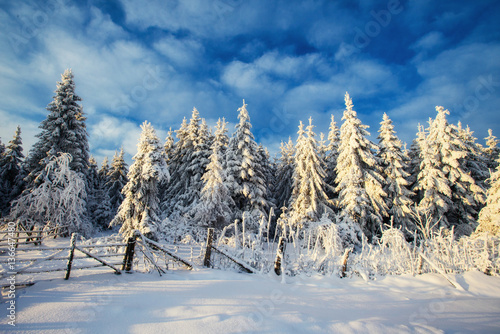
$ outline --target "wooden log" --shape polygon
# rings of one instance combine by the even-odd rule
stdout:
[[[244,271],[248,273],[256,273],[256,270],[252,268],[252,267],[245,263],[236,259],[228,254],[219,249],[214,246],[212,246],[212,249],[224,256],[238,265]]]
[[[214,229],[212,228],[208,228],[207,241],[206,247],[203,264],[206,267],[210,267],[211,265],[210,258],[211,260],[211,252],[213,240]]]
[[[32,274],[50,272],[64,271],[68,269],[65,268],[58,268],[54,269],[38,270],[31,271],[27,271],[20,273],[21,275],[26,274]],[[104,264],[100,263],[98,264],[83,266],[74,266],[72,267],[72,271],[84,269],[95,268],[106,266]],[[111,265],[116,266],[120,265],[122,263],[120,262],[118,263],[111,263]]]
[[[168,255],[178,262],[182,263],[190,269],[192,269],[194,266],[186,260],[183,259],[164,247],[164,246],[148,238],[143,236],[143,238],[144,242],[154,246]]]
[[[92,258],[101,263],[104,265],[109,267],[115,271],[115,274],[120,275],[121,273],[122,272],[111,264],[99,257],[84,250],[79,248],[80,247],[75,246],[75,249],[81,252],[91,258]]]
[[[69,254],[67,265],[66,274],[64,279],[67,280],[69,279],[70,275],[74,252],[76,245],[76,238],[77,234],[75,233],[73,233],[71,237],[70,245],[70,249]]]
[[[457,289],[463,291],[465,291],[463,287],[457,282],[450,277],[441,269],[427,257],[421,252],[419,252],[419,255],[427,262],[452,285]]]

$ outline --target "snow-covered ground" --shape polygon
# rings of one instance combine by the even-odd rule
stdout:
[[[7,325],[7,311],[4,295],[1,310],[0,332],[14,330],[23,333],[280,333],[500,333],[500,278],[487,276],[477,271],[454,276],[465,290],[460,292],[438,274],[427,274],[420,276],[395,276],[381,277],[367,282],[359,278],[342,279],[331,277],[287,277],[283,280],[275,276],[246,274],[207,269],[174,270],[161,277],[156,273],[141,273],[114,275],[108,268],[77,270],[67,282],[61,278],[38,281],[35,285],[18,290],[16,328]]]

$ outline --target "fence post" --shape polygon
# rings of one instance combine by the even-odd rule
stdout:
[[[135,253],[135,248],[136,240],[135,236],[133,237],[129,237],[128,239],[127,246],[121,270],[123,271],[123,270],[127,273],[131,273],[132,269],[134,253]]]
[[[213,237],[214,229],[212,228],[208,228],[207,242],[206,246],[206,250],[204,258],[204,262],[203,262],[205,267],[210,267],[211,263],[210,261],[211,257],[211,250],[213,241]]]
[[[419,253],[419,256],[417,266],[417,274],[420,275],[422,274],[423,266],[424,263],[423,260],[422,256]]]
[[[285,246],[285,239],[282,237],[280,237],[276,256],[275,265],[274,272],[275,270],[276,275],[280,276],[282,273],[282,261],[284,260]]]
[[[70,246],[69,256],[67,266],[66,274],[64,279],[67,280],[69,279],[71,270],[74,253],[76,243],[76,239],[77,233],[72,233],[71,237]]]
[[[349,249],[346,249],[343,256],[342,265],[340,275],[341,279],[342,278],[346,277],[347,263],[349,257],[349,253],[350,253],[352,249],[351,248],[347,248]]]

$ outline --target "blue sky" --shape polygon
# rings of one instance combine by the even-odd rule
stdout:
[[[400,138],[410,144],[417,130],[417,125],[435,116],[435,105],[441,105],[450,110],[449,121],[469,124],[481,144],[489,127],[500,138],[500,3],[494,0],[468,1],[382,1],[360,0],[356,1],[184,0],[155,0],[144,2],[129,0],[104,0],[72,1],[68,0],[26,1],[0,1],[0,137],[5,144],[10,140],[18,123],[22,126],[25,154],[35,141],[39,123],[48,115],[45,108],[50,101],[61,73],[71,67],[86,115],[92,153],[99,160],[123,146],[129,159],[135,153],[141,122],[149,120],[163,140],[169,128],[178,129],[184,116],[189,118],[194,106],[211,126],[222,116],[229,120],[231,133],[237,120],[237,110],[245,98],[257,140],[276,153],[280,142],[295,137],[299,122],[312,117],[317,132],[327,132],[330,116],[334,115],[340,127],[344,105],[343,96],[348,90],[360,118],[375,139],[384,111],[393,119]]]

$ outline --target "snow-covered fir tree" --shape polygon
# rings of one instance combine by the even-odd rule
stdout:
[[[326,193],[330,199],[335,199],[338,197],[338,193],[335,190],[336,186],[337,186],[335,182],[336,178],[336,168],[338,156],[338,152],[340,143],[340,131],[334,118],[334,115],[331,115],[331,121],[329,129],[328,139],[327,154],[325,159],[326,167],[325,169],[326,175],[325,183],[329,186]]]
[[[442,166],[440,159],[434,151],[432,143],[428,139],[428,135],[423,132],[418,132],[426,136],[419,142],[420,156],[420,164],[417,179],[413,190],[418,193],[418,208],[421,214],[424,214],[432,219],[433,226],[442,220],[449,207],[452,205],[451,198],[451,190]],[[430,129],[433,121],[429,118]],[[443,222],[441,226],[447,226],[447,222]]]
[[[11,219],[18,221],[28,229],[38,228],[53,229],[58,228],[68,237],[71,233],[76,232],[88,237],[92,232],[92,227],[88,219],[87,212],[86,175],[81,172],[76,172],[70,167],[71,161],[71,155],[67,153],[61,153],[61,155],[53,157],[44,168],[44,172],[39,174],[37,182],[37,186],[28,192],[24,192],[22,196],[14,202],[11,214]]]
[[[88,203],[90,219],[96,230],[105,230],[109,228],[109,224],[116,213],[112,208],[108,190],[109,180],[109,170],[108,159],[105,158],[99,171],[96,160],[91,155],[90,162],[90,170],[88,175],[89,181],[89,188]]]
[[[166,160],[167,164],[170,164],[170,160],[171,160],[173,156],[173,152],[175,141],[173,134],[172,128],[170,128],[168,132],[168,133],[167,137],[165,141],[164,148],[166,156]]]
[[[315,138],[315,134],[313,130],[312,119],[311,117],[305,132],[301,121],[300,122],[294,160],[293,188],[292,192],[291,211],[291,222],[296,228],[300,228],[308,222],[317,221],[326,213],[333,213],[329,199],[325,192],[327,186],[324,181],[326,175],[324,169],[324,162],[318,152],[318,143]]]
[[[488,168],[492,170],[492,171],[495,170],[498,165],[498,161],[497,160],[499,156],[500,152],[500,148],[497,146],[499,141],[498,141],[496,136],[494,136],[491,129],[488,129],[488,136],[485,138],[487,147],[484,148],[484,151],[487,161]]]
[[[99,186],[99,173],[97,163],[94,157],[91,155],[89,159],[89,171],[87,172],[88,178],[88,183],[87,204],[89,215],[90,222],[95,225],[94,213],[99,200],[96,196],[96,193]]]
[[[108,157],[105,157],[102,162],[101,167],[98,172],[101,184],[103,181],[106,186],[107,186],[110,180],[110,171],[109,161]]]
[[[484,191],[463,168],[461,162],[468,154],[466,145],[460,137],[458,129],[447,122],[446,117],[449,111],[438,105],[436,119],[429,121],[428,135],[424,141],[421,150],[421,157],[422,161],[416,188],[422,192],[419,208],[431,216],[435,222],[439,222],[440,227],[450,228],[454,225],[457,235],[469,234],[476,228],[477,209],[485,201]]]
[[[144,235],[153,239],[158,239],[162,231],[159,204],[159,184],[163,182],[167,182],[170,176],[166,162],[166,157],[164,149],[160,142],[152,125],[146,121],[141,125],[142,131],[138,145],[138,152],[133,158],[134,162],[130,167],[127,177],[128,181],[122,191],[125,196],[124,200],[120,206],[117,214],[110,224],[113,226],[120,226],[120,233],[124,238],[132,236],[135,230],[139,230]]]
[[[184,119],[180,129],[176,131],[179,140],[174,146],[171,161],[171,182],[166,185],[166,189],[163,193],[162,207],[168,217],[173,214],[183,215],[189,212],[196,203],[199,198],[203,183],[201,179],[209,162],[211,137],[205,120],[201,118],[197,109],[193,108],[192,115],[189,123]]]
[[[352,100],[347,92],[345,98],[346,109],[342,118],[344,122],[341,127],[340,143],[336,169],[337,176],[336,181],[337,186],[336,190],[339,194],[339,205],[341,209],[341,220],[358,225],[368,238],[380,233],[383,217],[387,215],[387,206],[384,199],[386,195],[382,189],[383,178],[379,171],[378,162],[372,151],[377,151],[377,146],[366,138],[370,133],[366,130],[367,126],[362,124],[353,108]]]
[[[190,133],[194,144],[194,149],[188,162],[187,169],[189,180],[189,187],[181,197],[186,206],[196,205],[196,203],[200,197],[202,189],[204,185],[202,178],[205,172],[210,159],[211,151],[210,147],[211,145],[211,135],[208,129],[205,119],[202,119],[198,128],[193,128],[193,133]]]
[[[93,222],[95,226],[102,230],[108,229],[111,221],[114,217],[117,212],[113,210],[109,193],[109,189],[108,189],[110,177],[110,169],[108,163],[108,159],[109,158],[105,157],[102,164],[97,176],[98,177],[95,192],[95,197],[97,204],[94,209],[96,211],[92,212],[93,218]]]
[[[417,189],[417,181],[420,170],[422,160],[421,159],[421,149],[424,141],[426,137],[425,127],[419,123],[418,126],[418,131],[415,139],[413,139],[408,155],[409,162],[407,171],[409,175],[408,181],[409,183],[408,189],[412,190],[414,195],[411,197],[414,203],[418,203],[422,197],[420,193]]]
[[[267,211],[270,206],[266,198],[267,191],[264,181],[257,171],[258,168],[257,163],[258,147],[254,139],[251,129],[250,117],[246,108],[247,104],[243,100],[243,106],[238,109],[239,114],[238,116],[239,122],[236,126],[236,131],[230,139],[226,155],[226,169],[228,180],[228,188],[231,194],[236,207],[236,215],[241,218],[244,211],[248,212],[252,215],[251,220],[256,224],[261,216],[267,217]]]
[[[228,146],[229,140],[229,138],[227,134],[228,130],[227,129],[227,123],[224,118],[221,119],[219,118],[215,128],[214,138],[213,142],[218,146],[217,149],[220,155],[220,156],[224,157]]]
[[[294,164],[295,147],[291,138],[290,137],[286,144],[282,142],[280,148],[280,156],[276,170],[276,178],[273,198],[274,196],[276,203],[276,205],[279,211],[278,216],[281,214],[281,207],[289,207],[289,202],[291,198],[293,182]]]
[[[0,192],[0,213],[7,214],[10,208],[10,202],[17,198],[22,192],[25,186],[24,181],[25,173],[22,164],[24,159],[21,134],[21,128],[18,126],[12,140],[8,144],[4,152],[0,156],[0,187],[3,191]]]
[[[192,151],[194,150],[194,146],[188,135],[188,123],[186,118],[184,118],[179,129],[175,131],[178,141],[174,143],[171,150],[171,154],[169,162],[170,182],[161,187],[161,206],[162,210],[166,216],[171,216],[174,212],[178,213],[187,211],[184,205],[178,198],[189,185],[189,179],[186,173],[187,161],[186,157],[191,155]]]
[[[124,199],[124,195],[122,192],[123,187],[127,184],[128,180],[127,173],[127,165],[124,159],[124,151],[122,147],[119,152],[115,152],[112,162],[111,168],[109,172],[109,180],[108,186],[109,196],[111,203],[111,208],[114,216]]]
[[[234,204],[225,183],[225,173],[220,162],[223,158],[219,150],[224,144],[218,141],[223,138],[217,135],[212,147],[212,153],[210,157],[210,161],[202,178],[204,185],[201,191],[201,197],[197,204],[192,210],[192,215],[199,226],[208,227],[213,227],[220,230],[230,222],[231,218],[231,208]]]
[[[324,133],[321,132],[319,137],[320,137],[318,141],[317,140],[317,145],[318,155],[322,161],[326,161],[327,151],[328,148],[327,145]]]
[[[485,180],[490,177],[488,166],[488,162],[484,154],[484,148],[480,144],[476,143],[476,139],[473,132],[468,125],[463,129],[460,121],[458,123],[457,129],[459,138],[461,139],[465,146],[466,156],[460,160],[461,166],[465,172],[470,174],[476,183],[484,189],[486,188]]]
[[[393,217],[394,228],[400,227],[406,233],[411,233],[415,228],[412,219],[412,212],[413,202],[410,198],[414,194],[406,188],[410,185],[407,180],[410,175],[406,171],[408,168],[407,159],[402,150],[402,143],[396,135],[392,121],[386,113],[384,113],[379,132],[379,152],[378,157],[380,158],[382,166],[382,174],[384,178],[383,189],[387,196],[386,200],[389,216]]]
[[[4,153],[6,149],[5,145],[2,143],[1,138],[0,140],[0,155],[1,157]]]
[[[270,161],[269,151],[263,145],[259,145],[258,147],[256,163],[256,175],[261,178],[264,182],[266,192],[264,196],[269,206],[268,210],[272,207],[275,210],[275,205],[273,197],[273,189],[275,181],[275,171]]]
[[[480,212],[478,222],[479,224],[476,230],[477,233],[486,232],[490,233],[496,236],[500,236],[500,156],[497,162],[497,167],[495,172],[491,174],[491,176],[488,180],[490,187],[487,192],[486,204]]]
[[[41,133],[37,135],[39,139],[35,144],[29,154],[27,160],[27,167],[29,174],[27,179],[30,184],[36,179],[38,175],[53,158],[61,153],[68,153],[73,157],[69,167],[76,172],[85,175],[88,170],[89,158],[90,154],[84,113],[82,107],[77,103],[82,100],[75,92],[75,88],[74,77],[72,71],[68,69],[61,75],[61,81],[57,83],[57,86],[53,100],[47,107],[49,113],[46,119],[41,122],[40,127],[42,129]]]

